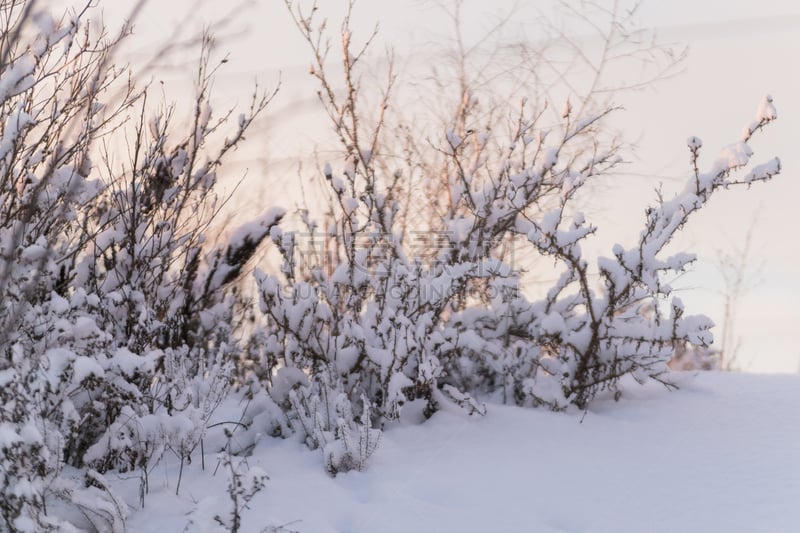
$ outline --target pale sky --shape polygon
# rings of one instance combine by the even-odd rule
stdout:
[[[800,347],[793,336],[800,323],[800,229],[795,215],[800,211],[800,159],[796,142],[800,135],[800,80],[796,59],[800,51],[800,5],[789,1],[767,0],[645,0],[640,13],[643,25],[656,28],[661,39],[689,46],[689,56],[683,73],[648,90],[625,97],[620,103],[626,108],[620,123],[632,139],[640,139],[637,160],[630,171],[637,176],[624,177],[598,201],[600,216],[594,219],[603,233],[598,246],[609,247],[615,240],[630,245],[638,235],[646,203],[654,198],[653,190],[662,181],[665,193],[676,190],[689,169],[685,140],[693,134],[704,140],[705,161],[710,164],[719,148],[737,140],[741,128],[751,119],[762,97],[768,93],[774,97],[780,120],[752,143],[756,160],[781,156],[784,174],[749,191],[729,191],[719,195],[701,215],[692,220],[677,244],[701,256],[694,272],[683,277],[678,284],[688,288],[679,293],[691,312],[707,314],[721,323],[721,281],[715,265],[718,252],[731,253],[743,244],[744,236],[754,223],[752,249],[761,282],[745,293],[736,330],[742,341],[740,356],[746,370],[765,372],[797,372],[800,368]],[[267,0],[233,3],[177,1],[151,3],[135,25],[143,41],[164,39],[220,20],[226,10],[232,13],[221,47],[231,50],[230,59],[218,82],[218,93],[232,101],[244,102],[253,78],[270,86],[282,71],[283,89],[274,102],[265,127],[249,137],[250,143],[261,147],[262,160],[252,159],[248,177],[264,174],[274,183],[296,174],[295,157],[312,152],[315,135],[312,127],[290,127],[313,101],[315,88],[306,72],[311,57],[288,16],[282,0]],[[366,34],[376,20],[381,23],[380,47],[392,45],[400,56],[412,56],[424,50],[425,44],[447,33],[447,20],[425,0],[362,0],[356,5],[357,26]],[[466,36],[479,33],[499,10],[507,9],[515,2],[467,0],[464,15]],[[517,29],[526,30],[539,11],[546,13],[547,2],[518,1]],[[345,1],[321,0],[324,9],[336,19]],[[185,71],[160,74],[170,83]],[[115,17],[110,2],[106,2],[107,17]],[[179,99],[185,86],[168,93]]]

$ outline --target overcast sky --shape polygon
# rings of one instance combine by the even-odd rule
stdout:
[[[741,304],[737,331],[743,340],[741,357],[747,369],[766,372],[796,372],[800,367],[800,348],[794,337],[800,322],[800,229],[795,215],[800,209],[800,164],[797,142],[800,137],[800,82],[796,58],[800,53],[800,3],[774,0],[644,0],[640,13],[643,26],[654,27],[662,39],[689,46],[689,57],[683,73],[648,90],[625,97],[622,124],[632,139],[640,139],[636,162],[631,168],[631,176],[622,180],[597,201],[605,207],[596,221],[605,228],[600,247],[620,239],[627,245],[635,239],[645,203],[654,198],[653,190],[661,181],[668,193],[688,171],[687,137],[694,134],[704,140],[706,162],[710,164],[716,149],[737,140],[740,130],[752,117],[763,95],[773,94],[780,120],[753,144],[757,160],[779,155],[784,163],[783,175],[750,191],[731,191],[716,198],[705,212],[692,221],[679,243],[702,257],[692,274],[683,277],[679,283],[692,289],[680,293],[693,312],[704,312],[721,322],[720,277],[714,266],[718,252],[731,253],[742,246],[747,229],[753,225],[753,270],[760,282],[748,292]],[[313,86],[305,73],[309,60],[308,50],[292,25],[281,0],[234,3],[176,1],[152,3],[137,20],[136,30],[144,42],[192,32],[201,26],[219,22],[227,9],[232,20],[223,28],[223,46],[232,52],[217,88],[232,99],[244,99],[249,82],[257,77],[262,83],[273,84],[281,71],[285,85],[272,106],[273,121],[287,122],[313,99]],[[357,5],[356,28],[366,33],[375,21],[381,22],[380,47],[391,44],[400,56],[422,53],[426,44],[446,35],[449,27],[443,13],[426,0],[362,0]],[[465,36],[478,35],[502,12],[507,12],[515,2],[467,0],[464,15]],[[285,130],[278,136],[272,128],[273,139],[249,139],[260,144],[274,161],[290,161],[298,155]],[[518,1],[513,31],[534,32],[532,23],[548,9],[548,2]],[[323,8],[334,17],[340,14],[344,1],[322,0]],[[296,169],[273,163],[271,180],[286,179],[279,172],[296,173]],[[106,2],[107,17],[119,16],[117,2]],[[300,142],[312,143],[315,136],[304,125]],[[183,75],[182,70],[161,74],[167,79]]]

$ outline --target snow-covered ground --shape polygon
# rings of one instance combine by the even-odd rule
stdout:
[[[712,532],[780,533],[800,530],[800,375],[755,375],[706,373],[676,375],[682,389],[672,393],[657,385],[626,386],[621,401],[597,401],[589,411],[563,414],[504,406],[490,406],[487,417],[469,417],[459,412],[440,412],[424,424],[392,428],[384,433],[381,445],[364,472],[351,472],[331,478],[324,472],[321,452],[311,452],[296,441],[262,438],[247,463],[264,469],[270,478],[245,511],[242,531],[263,531],[267,525],[286,525],[286,531],[317,533],[336,532],[535,532],[539,533]],[[184,471],[179,497],[175,495],[178,461],[165,461],[150,474],[150,490],[143,509],[138,509],[138,478],[116,479],[114,487],[132,507],[128,532],[216,531],[213,516],[228,513],[227,479],[221,467],[214,476],[217,460],[208,441],[205,472],[196,456]],[[226,406],[219,416],[235,416],[237,406]]]

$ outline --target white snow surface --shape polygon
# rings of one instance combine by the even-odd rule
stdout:
[[[700,374],[673,374],[681,388],[673,393],[656,384],[624,386],[621,401],[597,400],[587,412],[552,413],[545,410],[491,405],[485,418],[447,409],[421,425],[402,425],[385,430],[380,447],[364,472],[343,473],[332,479],[324,471],[321,451],[310,451],[296,440],[261,438],[247,464],[263,469],[270,478],[245,511],[242,531],[257,532],[272,524],[297,532],[530,532],[545,533],[704,532],[786,532],[800,529],[800,375]],[[227,480],[221,467],[215,476],[217,438],[213,428],[205,442],[205,472],[197,456],[185,467],[179,496],[175,496],[178,462],[169,458],[152,472],[144,509],[139,509],[137,476],[106,474],[131,508],[128,532],[183,531],[193,517],[192,531],[216,531],[212,516],[228,512]],[[236,420],[243,407],[230,403],[217,412],[219,420]]]

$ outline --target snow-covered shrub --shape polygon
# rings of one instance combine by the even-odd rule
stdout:
[[[3,457],[0,467],[0,529],[15,531],[69,530],[71,525],[47,513],[47,499],[60,498],[77,505],[97,530],[122,530],[124,514],[102,478],[106,469],[142,469],[146,489],[146,471],[168,450],[184,461],[203,437],[208,420],[230,385],[240,353],[238,319],[244,301],[232,287],[244,275],[244,267],[283,212],[271,209],[215,244],[208,236],[223,200],[215,194],[216,174],[226,153],[238,146],[251,122],[267,106],[270,94],[255,94],[249,109],[231,126],[226,112],[217,119],[209,104],[211,38],[204,38],[193,119],[184,125],[176,121],[174,108],[153,109],[148,103],[148,87],[136,88],[131,73],[112,64],[113,53],[129,32],[127,25],[115,38],[87,20],[93,6],[57,21],[31,1],[0,1],[0,49],[0,337],[0,432]],[[61,475],[65,463],[88,471],[84,488]],[[216,133],[228,133],[226,138],[214,141]]]
[[[227,490],[230,501],[230,511],[228,516],[215,515],[214,520],[227,531],[231,533],[238,533],[241,527],[244,513],[249,507],[249,503],[264,487],[268,476],[260,467],[250,466],[244,458],[235,457],[230,450],[230,440],[233,434],[226,430],[229,444],[225,451],[221,452],[218,459],[228,476]]]
[[[199,84],[192,121],[184,130],[172,125],[172,112],[163,112],[138,124],[132,139],[134,156],[128,164],[117,167],[107,160],[106,188],[96,204],[87,251],[76,264],[78,282],[101,296],[99,320],[134,365],[124,370],[136,396],[125,413],[117,409],[104,417],[115,422],[106,426],[85,459],[101,470],[110,466],[132,468],[157,449],[169,448],[183,459],[202,438],[205,425],[231,382],[240,350],[237,329],[244,302],[231,286],[243,276],[243,269],[269,231],[282,218],[282,209],[272,209],[228,234],[227,241],[216,246],[207,242],[210,225],[219,212],[220,200],[215,192],[216,172],[226,152],[235,147],[256,115],[267,105],[268,96],[254,98],[248,114],[242,114],[232,133],[215,149],[208,139],[212,133],[225,126],[225,119],[215,119],[208,102],[211,79],[209,72],[210,39],[206,39],[200,66]],[[145,455],[125,443],[114,444],[116,427],[156,429],[138,432]],[[166,416],[175,421],[190,420],[189,434],[168,439],[169,423],[152,424],[151,416]],[[110,454],[102,460],[98,453],[102,448]]]
[[[326,409],[321,434],[331,435],[331,415],[361,419],[362,432],[397,418],[427,416],[448,404],[458,404],[472,413],[482,413],[484,397],[560,410],[573,406],[583,410],[600,391],[618,392],[618,381],[625,376],[668,383],[667,364],[677,346],[711,344],[710,319],[688,314],[664,280],[695,260],[688,252],[665,256],[664,247],[717,190],[769,180],[781,170],[778,159],[750,167],[750,137],[778,116],[768,96],[737,142],[724,149],[706,171],[701,170],[699,139],[688,139],[693,171],[684,188],[671,197],[663,194],[645,212],[644,227],[634,245],[614,245],[610,255],[591,262],[580,246],[597,231],[580,212],[578,199],[588,183],[610,173],[623,161],[621,143],[608,131],[607,120],[618,108],[585,99],[579,109],[567,97],[562,108],[554,113],[546,100],[525,102],[513,113],[508,136],[480,127],[480,118],[488,113],[467,93],[454,127],[446,129],[434,149],[442,164],[423,178],[432,183],[432,216],[416,226],[401,217],[404,178],[385,127],[393,74],[375,109],[359,81],[365,50],[354,46],[347,17],[342,34],[343,91],[334,88],[323,43],[326,25],[315,23],[313,10],[295,13],[298,27],[315,51],[311,74],[320,82],[319,96],[341,142],[341,168],[323,165],[329,211],[319,220],[301,211],[302,231],[292,233],[276,228],[270,235],[283,257],[280,274],[257,272],[262,312],[266,318],[261,351],[262,371],[274,402],[283,406],[293,427],[299,422],[312,448],[331,441],[315,435],[318,412]],[[538,295],[524,289],[521,269],[507,253],[513,245],[553,266],[558,281]]]
[[[78,18],[57,23],[44,13],[32,13],[27,2],[0,2],[0,24],[7,29],[0,37],[3,53],[0,62],[0,117],[3,129],[0,144],[0,344],[3,353],[0,368],[3,377],[0,431],[3,436],[2,490],[0,494],[3,528],[12,531],[41,531],[59,527],[59,521],[44,514],[46,493],[63,460],[65,434],[80,424],[80,417],[67,395],[95,379],[100,371],[90,356],[108,340],[88,314],[73,309],[72,303],[87,295],[66,290],[67,270],[63,261],[81,250],[80,240],[74,238],[82,205],[96,196],[97,184],[89,178],[89,146],[102,127],[97,95],[116,74],[107,70],[108,46],[93,42],[87,34],[78,35]]]
[[[340,472],[363,469],[367,461],[377,448],[380,440],[380,431],[373,428],[369,401],[365,396],[361,398],[361,414],[357,419],[353,413],[353,405],[348,395],[342,388],[337,371],[328,370],[316,373],[308,386],[294,387],[288,391],[288,397],[283,401],[288,403],[286,410],[289,414],[290,423],[294,429],[304,435],[306,444],[312,449],[320,449],[324,457],[326,470],[333,476]]]

